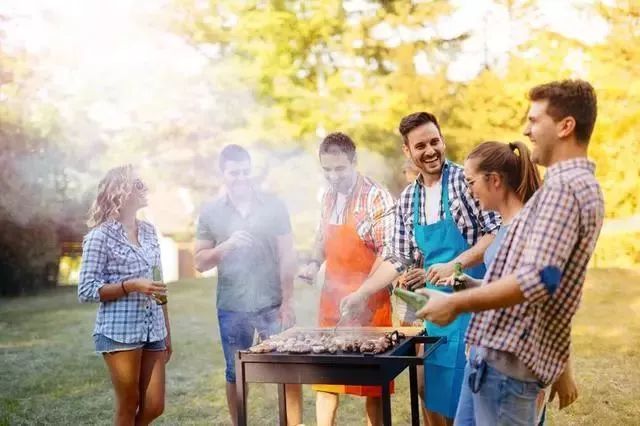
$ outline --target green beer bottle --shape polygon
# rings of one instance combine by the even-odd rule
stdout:
[[[393,290],[393,292],[396,296],[405,302],[409,306],[416,311],[420,309],[425,305],[429,298],[427,296],[420,294],[398,287]]]
[[[458,262],[459,263],[455,263],[454,268],[454,275],[453,288],[454,292],[460,291],[466,289],[466,284],[464,280],[464,274],[462,268],[462,264]]]
[[[153,266],[152,271],[153,277],[153,281],[159,282],[163,281],[162,277],[162,273],[159,267],[157,266]],[[162,305],[166,304],[168,301],[166,294],[154,294],[154,298],[155,298],[157,304]]]

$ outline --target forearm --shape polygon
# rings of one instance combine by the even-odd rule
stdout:
[[[373,294],[385,288],[398,277],[401,275],[396,268],[391,262],[385,260],[379,263],[379,265],[365,281],[359,289],[358,291],[368,296]]]
[[[100,301],[103,302],[115,300],[125,296],[131,292],[135,291],[133,284],[129,281],[126,280],[121,283],[108,283],[103,285],[98,291]]]
[[[229,248],[225,242],[224,242],[214,247],[202,249],[196,251],[195,255],[195,259],[196,269],[200,272],[204,272],[215,267],[219,265],[223,258],[226,254],[228,252]]]
[[[165,322],[165,326],[167,331],[167,336],[170,336],[171,334],[169,317],[168,308],[168,304],[163,304],[165,305],[162,305],[163,314]]]
[[[295,273],[295,261],[292,259],[288,259],[280,263],[280,280],[282,295],[283,304],[287,304],[291,301],[293,294],[293,284]]]
[[[451,296],[451,301],[456,305],[458,312],[476,312],[504,308],[516,305],[525,301],[525,298],[521,290],[515,274],[511,274],[496,281],[484,286],[456,293]]]
[[[321,235],[317,235],[311,253],[311,261],[315,261],[320,265],[325,261],[324,244],[323,239]]]
[[[495,236],[491,234],[486,234],[478,240],[476,244],[456,257],[452,262],[455,263],[462,263],[463,268],[467,268],[475,266],[483,262],[484,253],[493,240],[494,240]]]

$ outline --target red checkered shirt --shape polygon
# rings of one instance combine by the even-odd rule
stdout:
[[[588,262],[592,254],[603,222],[604,210],[603,195],[594,175],[595,165],[585,158],[562,161],[552,166],[547,171],[544,184],[528,202],[514,220],[498,252],[485,277],[483,285],[488,285],[500,278],[511,274],[515,275],[526,300],[517,306],[473,314],[466,336],[467,343],[504,351],[515,354],[535,375],[544,384],[552,383],[564,370],[570,351],[571,321],[579,305]]]
[[[363,242],[375,253],[379,256],[386,250],[392,237],[395,206],[393,198],[387,189],[372,179],[358,174],[356,181],[347,201],[347,205],[337,223],[344,224],[349,214],[353,214],[357,232]],[[317,233],[316,244],[324,248],[324,229],[336,206],[337,192],[329,187],[322,197],[321,210],[321,222]]]

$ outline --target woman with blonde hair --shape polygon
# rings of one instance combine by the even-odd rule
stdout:
[[[78,291],[80,302],[98,302],[99,306],[93,334],[96,352],[102,354],[110,374],[115,393],[116,403],[114,423],[118,425],[146,425],[162,414],[164,407],[165,383],[165,363],[169,361],[171,354],[171,342],[167,306],[160,296],[166,293],[166,285],[152,280],[154,267],[160,268],[160,249],[155,229],[150,223],[136,219],[137,210],[147,205],[147,188],[130,165],[110,169],[99,185],[97,197],[90,210],[88,224],[90,230],[83,240],[83,252]]]

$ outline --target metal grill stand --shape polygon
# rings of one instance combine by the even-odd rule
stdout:
[[[389,383],[409,366],[409,371],[412,426],[419,426],[419,408],[417,386],[417,365],[421,365],[426,357],[438,346],[447,340],[443,337],[412,336],[407,338],[393,349],[378,355],[346,353],[328,354],[310,354],[298,355],[274,352],[261,354],[239,351],[236,355],[236,398],[238,410],[237,415],[238,426],[247,426],[247,405],[246,391],[248,383],[278,383],[279,413],[280,425],[286,426],[285,384],[329,384],[382,386],[383,425],[388,426],[392,425]],[[425,344],[424,356],[417,356],[415,350],[416,344]]]

